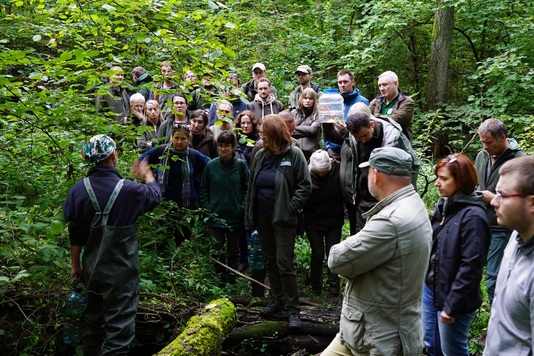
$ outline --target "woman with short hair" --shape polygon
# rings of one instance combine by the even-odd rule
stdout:
[[[221,262],[237,270],[239,263],[239,241],[244,230],[245,200],[249,175],[249,171],[245,161],[236,157],[235,150],[237,141],[233,132],[222,132],[217,139],[217,143],[219,151],[219,156],[208,163],[202,175],[200,194],[200,206],[217,215],[217,219],[210,218],[205,222],[208,226],[210,235],[216,240],[214,250],[219,251],[217,259]],[[219,264],[215,264],[215,271],[220,274],[224,281],[235,283],[235,275]],[[226,243],[226,254],[221,252]]]
[[[304,219],[306,235],[310,243],[311,250],[310,273],[310,280],[313,292],[319,297],[322,293],[324,257],[328,258],[330,248],[340,242],[344,220],[344,214],[342,190],[340,182],[340,164],[331,158],[325,150],[317,150],[311,155],[309,164],[312,186],[312,193],[304,208]],[[328,298],[337,298],[340,291],[340,281],[339,276],[328,269]]]
[[[131,122],[134,126],[138,126],[142,125],[143,121],[145,120],[144,109],[145,101],[145,97],[139,93],[135,93],[130,96],[129,102],[130,104],[130,118]]]
[[[486,214],[486,206],[481,196],[474,193],[477,182],[477,174],[472,162],[464,154],[454,154],[440,160],[435,169],[436,180],[435,185],[442,197],[435,208],[431,221],[433,230],[433,237],[429,267],[425,280],[423,295],[423,312],[424,346],[429,355],[469,355],[468,346],[468,328],[483,300],[480,285],[491,234]]]

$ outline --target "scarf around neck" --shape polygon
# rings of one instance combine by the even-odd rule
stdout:
[[[181,205],[183,207],[190,207],[191,193],[191,170],[189,158],[190,154],[190,150],[188,146],[184,151],[180,152],[174,149],[171,143],[164,150],[162,162],[162,174],[158,174],[158,181],[161,187],[162,193],[166,192],[168,186],[169,172],[170,172],[169,159],[176,161],[180,159],[181,163],[182,178]]]

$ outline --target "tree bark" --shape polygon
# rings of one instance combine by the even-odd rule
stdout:
[[[449,88],[448,84],[449,78],[449,67],[453,35],[454,19],[454,8],[446,6],[438,9],[435,14],[434,22],[429,66],[427,100],[427,110],[435,110],[439,109],[440,105],[447,102]],[[440,127],[438,118],[434,118],[435,124],[432,131],[434,133],[433,152],[435,157],[441,157],[448,152],[445,149],[448,142],[446,130]],[[438,7],[443,4],[444,0],[437,0]]]

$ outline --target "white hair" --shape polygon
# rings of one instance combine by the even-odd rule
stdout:
[[[327,152],[324,150],[319,149],[312,154],[310,158],[309,167],[310,172],[327,172],[331,169],[332,165],[331,159]]]
[[[370,116],[372,115],[370,109],[365,103],[361,102],[357,102],[351,107],[348,113],[348,116],[358,113],[362,113],[366,114]]]
[[[380,80],[382,78],[387,78],[390,82],[394,82],[397,81],[398,83],[398,76],[392,71],[387,71],[379,75],[378,79]]]
[[[145,101],[145,97],[142,94],[138,93],[134,93],[130,98],[130,104],[133,104],[135,102],[142,102],[144,104],[146,100]]]

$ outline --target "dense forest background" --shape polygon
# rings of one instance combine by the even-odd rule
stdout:
[[[0,0],[0,297],[0,344],[7,345],[13,354],[53,354],[61,321],[59,316],[64,295],[71,288],[68,239],[62,217],[62,203],[70,186],[88,171],[79,154],[82,144],[95,133],[109,133],[123,138],[119,170],[128,176],[129,167],[136,157],[133,142],[139,134],[130,126],[111,124],[108,118],[97,116],[93,103],[94,96],[108,90],[102,80],[110,65],[120,65],[128,74],[134,66],[143,66],[158,79],[160,61],[171,60],[176,66],[176,81],[183,85],[184,72],[190,70],[199,75],[209,71],[222,87],[229,72],[237,72],[244,82],[250,80],[250,68],[254,62],[263,62],[283,104],[296,85],[295,68],[304,63],[314,69],[314,82],[325,88],[336,87],[336,74],[341,68],[355,72],[356,85],[368,99],[378,95],[377,76],[384,71],[393,70],[398,74],[401,89],[417,103],[414,125],[414,146],[425,162],[421,187],[425,193],[434,162],[445,154],[462,151],[473,157],[480,147],[475,128],[486,118],[495,117],[505,121],[511,133],[528,153],[533,151],[534,79],[534,9],[530,0],[382,0],[326,1],[298,0],[160,1],[156,0],[90,1]],[[202,302],[234,291],[199,282],[211,277],[209,261],[190,258],[200,253],[193,244],[171,254],[160,253],[165,233],[161,223],[164,206],[141,221],[143,274],[142,292]],[[187,214],[182,220],[188,224],[199,219]],[[437,196],[426,197],[430,209]]]

